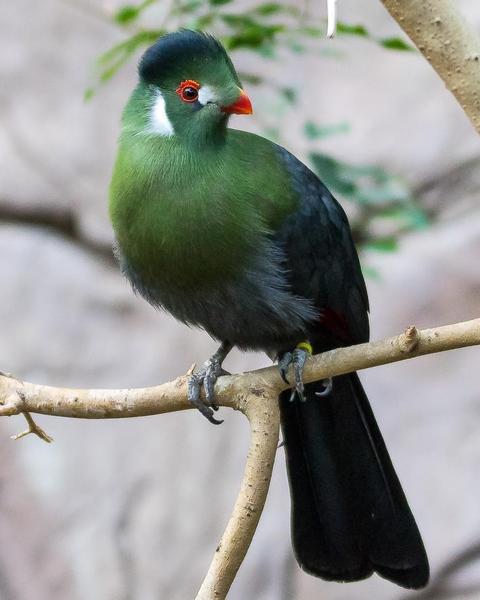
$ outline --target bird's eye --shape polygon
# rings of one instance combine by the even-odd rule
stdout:
[[[186,80],[181,83],[177,89],[176,92],[180,97],[183,101],[188,103],[195,102],[198,98],[198,91],[200,87],[199,83],[193,80]]]
[[[182,99],[189,102],[192,101],[196,100],[198,96],[198,92],[195,88],[191,87],[187,87],[183,90],[182,95]]]

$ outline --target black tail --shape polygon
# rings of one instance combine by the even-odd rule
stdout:
[[[306,386],[307,402],[289,401],[290,391],[283,392],[280,399],[283,432],[292,501],[292,535],[294,551],[299,564],[305,571],[328,580],[353,581],[368,577],[375,571],[384,577],[406,588],[419,588],[425,586],[429,577],[429,565],[421,537],[394,469],[367,398],[357,374],[334,377],[332,393],[327,397],[315,397],[314,392],[322,389],[318,382]]]

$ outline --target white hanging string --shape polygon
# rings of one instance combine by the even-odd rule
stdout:
[[[327,25],[327,37],[332,38],[335,36],[337,23],[337,0],[327,0],[327,14],[328,18]]]

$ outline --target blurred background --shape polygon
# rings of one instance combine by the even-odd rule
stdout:
[[[216,344],[203,332],[188,329],[134,297],[111,256],[112,233],[107,214],[108,184],[116,147],[121,110],[136,81],[136,62],[143,49],[164,30],[183,25],[204,28],[221,36],[229,48],[255,107],[254,118],[234,118],[233,126],[258,132],[283,144],[313,167],[342,201],[351,217],[370,291],[372,338],[397,334],[410,324],[427,327],[478,317],[480,286],[480,144],[472,126],[426,61],[411,46],[379,2],[340,1],[340,33],[334,41],[324,40],[326,2],[269,3],[220,0],[148,0],[125,7],[124,2],[85,0],[18,0],[3,4],[0,13],[0,369],[38,383],[87,387],[127,387],[151,385],[171,379],[210,356]],[[8,436],[25,428],[22,417],[0,420],[0,600],[187,600],[194,597],[227,520],[240,483],[248,442],[248,425],[242,416],[223,408],[224,425],[214,428],[195,412],[119,421],[81,421],[42,417],[37,420],[56,440],[50,447],[32,436],[15,443]],[[377,577],[353,585],[329,584],[303,574],[293,560],[289,538],[289,503],[283,452],[279,449],[271,490],[254,542],[229,596],[233,600],[480,599],[480,387],[478,381],[478,349],[465,349],[370,370],[361,375],[425,542],[432,566],[432,585],[424,592],[408,593]],[[233,353],[225,367],[239,372],[269,363],[263,355]],[[458,0],[458,5],[473,25],[480,31],[480,4],[474,0]]]

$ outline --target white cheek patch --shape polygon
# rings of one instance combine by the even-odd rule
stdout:
[[[165,100],[159,89],[156,93],[156,97],[151,112],[151,131],[162,136],[170,137],[174,135],[175,133],[172,123],[170,121],[166,112]]]
[[[215,91],[207,85],[200,87],[198,94],[198,100],[202,105],[206,105],[209,102],[215,102],[216,98]]]

